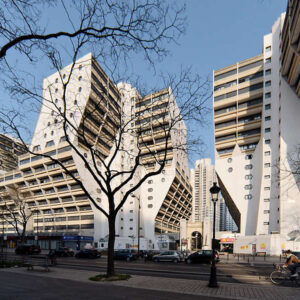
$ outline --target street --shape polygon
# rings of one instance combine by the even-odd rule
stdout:
[[[116,272],[134,275],[141,275],[148,276],[174,278],[191,279],[208,280],[210,272],[210,265],[206,264],[194,264],[188,265],[183,262],[177,264],[171,263],[155,263],[151,261],[145,263],[143,260],[129,262],[121,261],[115,261]],[[245,283],[268,283],[267,279],[273,270],[272,264],[256,264],[252,266],[250,264],[224,263],[217,263],[217,269],[218,281],[222,282]],[[105,257],[98,259],[78,259],[70,257],[65,258],[57,258],[58,268],[70,268],[80,270],[86,270],[104,272],[106,268],[106,259]]]

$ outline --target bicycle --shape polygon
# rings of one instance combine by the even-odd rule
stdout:
[[[278,285],[283,285],[286,283],[291,282],[300,287],[300,272],[298,272],[298,276],[296,277],[291,277],[291,275],[290,271],[282,266],[275,264],[273,264],[275,271],[273,271],[270,275],[270,279],[273,284]]]

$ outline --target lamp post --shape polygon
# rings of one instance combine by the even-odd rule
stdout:
[[[212,254],[212,260],[211,269],[210,278],[209,282],[208,287],[217,288],[218,286],[216,274],[216,270],[215,253],[215,236],[216,208],[216,204],[218,200],[218,195],[220,191],[220,187],[218,187],[216,182],[214,182],[212,187],[210,188],[210,192],[212,195],[212,199],[214,207],[213,218],[213,235]]]

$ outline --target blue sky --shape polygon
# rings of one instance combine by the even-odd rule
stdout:
[[[285,11],[287,2],[286,0],[186,0],[187,8],[187,23],[186,34],[178,41],[178,45],[172,44],[169,49],[171,53],[165,60],[157,65],[157,72],[178,73],[181,67],[192,66],[194,71],[200,74],[204,77],[210,76],[212,79],[212,71],[226,66],[261,53],[263,36],[271,31],[271,27],[281,13]],[[192,168],[194,160],[206,157],[214,158],[213,143],[213,128],[212,113],[207,118],[206,126],[200,128],[199,133],[205,145],[201,156],[193,154],[190,159]],[[134,65],[134,72],[142,77],[149,87],[155,86],[157,79],[153,74],[151,69],[146,67],[144,61],[137,59]],[[49,20],[44,21],[55,27],[64,27],[64,17],[58,12],[47,11],[46,13]],[[43,64],[41,64],[38,70],[32,70],[38,77],[42,81],[43,76],[47,76],[54,71],[47,69],[43,69]],[[0,90],[0,104],[7,104],[9,99],[5,92]],[[30,121],[30,126],[34,128],[37,116],[37,114],[31,116]],[[212,107],[212,98],[208,106]],[[175,0],[168,0],[172,3]],[[176,0],[180,3],[181,0]]]
[[[180,65],[192,65],[195,71],[199,72],[203,76],[212,75],[212,71],[259,54],[262,50],[263,35],[270,33],[273,24],[282,12],[286,10],[287,1],[283,0],[208,0],[187,0],[187,28],[186,35],[179,40],[180,45],[176,47],[172,47],[172,56],[166,59],[161,68],[167,67],[169,71],[176,72]],[[205,145],[202,157],[193,155],[191,161],[201,158],[210,157],[214,159],[213,125],[212,114],[209,114],[207,125],[199,131]],[[212,108],[212,99],[209,104]]]

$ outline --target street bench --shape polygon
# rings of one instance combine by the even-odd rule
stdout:
[[[45,269],[46,271],[50,271],[49,266],[49,260],[48,256],[29,256],[25,264],[26,267],[27,265],[27,270],[33,270],[35,266],[40,267],[46,268]]]

